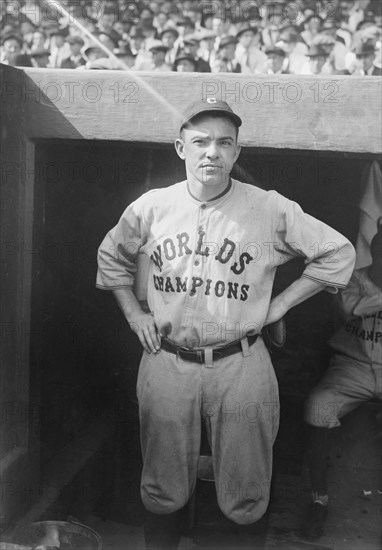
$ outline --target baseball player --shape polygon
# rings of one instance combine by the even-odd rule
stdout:
[[[310,439],[307,451],[307,459],[312,489],[312,500],[302,526],[302,532],[306,537],[317,538],[323,534],[328,513],[329,497],[327,483],[327,464],[326,457],[329,433],[341,425],[340,419],[364,402],[374,398],[382,399],[382,225],[380,225],[377,234],[372,240],[370,248],[373,265],[354,271],[348,287],[340,293],[340,306],[346,318],[345,323],[329,342],[334,352],[328,371],[312,391],[305,405],[305,420],[311,427]]]
[[[230,172],[239,155],[238,134],[242,121],[225,102],[212,98],[192,104],[186,111],[175,144],[176,152],[185,163],[187,179],[167,188],[150,190],[127,207],[118,223],[106,236],[99,249],[97,287],[112,291],[130,326],[137,334],[144,349],[138,375],[137,390],[140,412],[141,443],[143,459],[141,494],[147,513],[144,529],[147,548],[177,548],[181,511],[187,503],[196,484],[201,432],[201,416],[205,422],[210,443],[218,504],[225,516],[237,526],[244,540],[267,510],[272,469],[272,448],[278,430],[279,414],[278,386],[268,351],[261,336],[262,327],[281,319],[289,309],[324,289],[334,293],[347,284],[354,266],[354,249],[348,240],[330,227],[303,212],[299,206],[274,191],[266,191],[230,178]],[[276,267],[297,256],[304,256],[306,265],[302,276],[276,297],[270,299]],[[139,254],[149,257],[147,292],[149,312],[143,311],[133,291]]]

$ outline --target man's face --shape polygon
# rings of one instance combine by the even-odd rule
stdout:
[[[19,43],[16,39],[10,38],[4,42],[3,45],[4,50],[6,58],[7,58],[12,54],[17,54],[21,52],[21,48]]]
[[[356,56],[357,60],[358,66],[366,72],[367,71],[372,67],[375,55],[373,54],[375,53],[371,53],[367,55]]]
[[[235,56],[236,44],[232,43],[220,48],[219,53],[221,57],[231,61],[233,60]]]
[[[81,49],[81,45],[78,43],[74,43],[70,45],[70,47],[71,55],[76,56],[80,55]]]
[[[215,117],[205,114],[197,117],[183,130],[182,137],[175,142],[177,153],[185,161],[187,178],[209,187],[218,186],[229,182],[229,175],[240,152],[240,147],[237,143],[237,131],[233,122],[228,117]]]
[[[102,28],[104,28],[106,30],[111,30],[113,26],[115,17],[113,13],[106,13],[108,14],[103,14],[100,23],[101,21]]]
[[[284,57],[274,53],[269,53],[268,56],[267,60],[267,64],[271,70],[275,73],[282,69],[284,58]]]
[[[162,50],[158,50],[154,49],[152,50],[151,51],[151,57],[153,62],[155,66],[159,66],[163,64],[165,59],[165,52]]]
[[[207,39],[202,39],[200,43],[200,46],[203,51],[207,51],[211,52],[214,48],[215,38],[205,38]]]
[[[175,35],[171,32],[167,32],[162,35],[162,42],[170,49],[172,49],[176,39]]]
[[[253,40],[254,38],[254,34],[252,31],[248,30],[244,32],[239,36],[239,41],[244,48],[248,48]]]
[[[312,74],[320,74],[324,65],[326,61],[326,57],[322,56],[318,56],[309,59],[309,63]]]
[[[199,48],[199,44],[191,43],[187,43],[185,47],[185,52],[190,54],[192,57],[196,57]]]

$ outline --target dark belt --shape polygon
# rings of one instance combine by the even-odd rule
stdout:
[[[178,346],[163,336],[161,342],[161,348],[166,351],[174,354],[184,360],[201,364],[205,363],[205,352],[203,348],[196,349],[192,349],[182,346]],[[236,340],[226,345],[217,347],[212,350],[212,356],[214,361],[218,360],[231,355],[242,352],[241,340]],[[247,337],[249,347],[257,341],[258,334],[250,336]]]

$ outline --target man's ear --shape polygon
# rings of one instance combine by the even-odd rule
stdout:
[[[236,151],[234,159],[234,162],[236,162],[240,154],[241,150],[241,145],[237,144],[236,147]]]
[[[184,149],[185,145],[183,140],[181,138],[177,138],[174,143],[176,151],[179,157],[183,160],[185,160],[185,156]]]

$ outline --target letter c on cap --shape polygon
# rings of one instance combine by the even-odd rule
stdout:
[[[207,98],[207,102],[211,104],[217,103],[217,99],[215,98]]]

